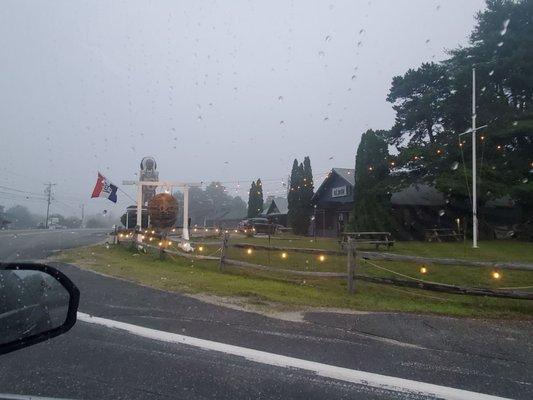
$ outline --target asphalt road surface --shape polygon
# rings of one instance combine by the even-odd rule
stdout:
[[[0,357],[0,393],[80,399],[251,398],[286,398],[414,399],[428,396],[406,391],[406,387],[423,388],[423,382],[441,386],[441,396],[451,398],[458,393],[445,388],[456,388],[490,395],[521,399],[533,399],[533,342],[533,328],[530,323],[471,320],[389,313],[344,314],[321,312],[306,313],[302,321],[286,321],[206,303],[190,297],[153,289],[79,269],[75,266],[57,264],[81,288],[80,319],[69,333],[46,342]],[[106,238],[102,231],[77,230],[11,234],[0,232],[0,260],[41,259],[59,249],[99,242]],[[375,381],[354,383],[353,376],[360,376],[361,371],[380,374]],[[385,389],[396,378],[403,378],[405,385],[394,390]],[[463,393],[466,398],[474,398],[474,393]]]

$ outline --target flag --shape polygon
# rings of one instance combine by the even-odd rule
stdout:
[[[97,181],[92,193],[91,198],[95,198],[100,197],[106,198],[115,203],[117,202],[117,191],[118,187],[110,182],[102,174],[98,173]]]

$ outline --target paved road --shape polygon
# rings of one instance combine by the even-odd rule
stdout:
[[[214,305],[174,293],[169,293],[107,277],[66,265],[59,265],[79,287],[82,293],[80,312],[165,332],[253,349],[319,363],[506,397],[526,399],[533,398],[533,349],[531,324],[518,322],[503,323],[384,313],[349,315],[319,312],[307,313],[304,322],[283,321]],[[69,333],[50,341],[0,357],[0,393],[11,393],[86,399],[207,398],[323,398],[390,399],[420,397],[324,377],[301,369],[276,367],[222,352],[155,340],[96,324],[79,321]],[[49,235],[63,235],[61,239],[28,235],[26,240],[35,242],[35,253],[26,241],[21,256],[41,258],[47,243],[59,246],[73,246],[66,231]],[[83,244],[104,239],[101,233],[79,231],[76,242]],[[0,255],[13,254],[15,242],[6,242],[0,236]]]
[[[76,247],[97,243],[103,240],[107,237],[107,231],[100,229],[75,229],[71,230],[54,230],[0,231],[0,261],[6,262],[17,260],[28,260],[43,259],[62,249],[66,249]]]

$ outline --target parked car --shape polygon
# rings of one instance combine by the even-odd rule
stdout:
[[[237,228],[239,232],[249,235],[252,235],[257,233],[268,234],[274,234],[280,225],[271,223],[267,218],[258,217],[256,218],[251,218],[243,220],[239,223]]]

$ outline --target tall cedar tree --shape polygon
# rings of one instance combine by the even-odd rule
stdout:
[[[290,177],[288,197],[288,223],[293,229],[294,233],[304,235],[308,232],[312,210],[311,199],[313,195],[314,186],[311,166],[309,157],[304,157],[304,163],[299,164],[297,159],[294,160]]]
[[[262,213],[264,204],[262,184],[260,178],[256,182],[252,182],[249,193],[248,207],[247,216],[248,218],[252,218],[256,217]]]
[[[249,191],[248,207],[247,214],[247,218],[252,218],[256,216],[257,216],[257,191],[256,184],[253,180]]]
[[[256,216],[262,213],[263,211],[264,204],[263,191],[261,179],[258,179],[256,183],[256,190],[257,194],[256,201],[256,208],[257,212]]]
[[[388,160],[389,156],[387,144],[383,138],[385,131],[379,131],[367,130],[362,136],[357,151],[355,166],[354,207],[352,224],[355,231],[391,231],[394,225],[390,204],[390,193],[386,183],[389,175],[389,169]]]
[[[298,218],[297,214],[299,198],[298,193],[298,183],[299,179],[298,177],[299,169],[298,160],[294,159],[289,180],[289,187],[287,196],[288,202],[288,213],[287,217],[289,226],[294,228],[295,225]]]
[[[310,218],[313,213],[313,207],[311,202],[314,192],[314,188],[313,177],[310,159],[308,156],[305,156],[303,164],[303,181],[301,186],[302,196],[301,194],[302,204],[301,203],[302,211],[302,232],[307,233],[309,228]]]

